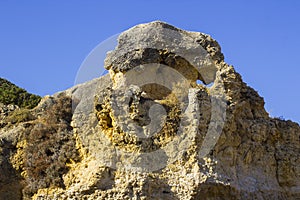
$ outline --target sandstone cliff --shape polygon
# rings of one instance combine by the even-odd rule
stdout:
[[[294,122],[271,118],[264,108],[264,101],[255,90],[247,85],[233,67],[224,62],[224,57],[218,43],[208,35],[202,33],[185,31],[162,22],[153,22],[136,26],[120,34],[116,49],[108,53],[104,67],[109,70],[109,74],[51,96],[44,97],[37,107],[30,110],[25,110],[12,105],[1,105],[0,152],[0,199],[152,199],[300,199],[300,126]]]

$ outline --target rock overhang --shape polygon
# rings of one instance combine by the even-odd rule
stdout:
[[[124,73],[136,67],[144,64],[157,63],[164,64],[174,68],[186,75],[192,81],[200,80],[207,85],[215,80],[217,68],[214,62],[219,62],[223,60],[223,55],[217,42],[207,35],[202,33],[185,31],[161,21],[155,21],[145,24],[140,24],[120,34],[118,40],[118,46],[112,51],[108,52],[105,61],[105,68],[109,70],[111,74]]]

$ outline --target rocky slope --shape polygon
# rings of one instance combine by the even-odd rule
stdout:
[[[0,146],[0,199],[186,199],[300,199],[300,126],[295,122],[270,118],[264,107],[264,101],[255,90],[245,84],[233,67],[225,63],[221,49],[217,42],[208,35],[201,33],[185,31],[162,22],[153,22],[136,26],[119,35],[119,43],[114,51],[109,52],[105,61],[105,67],[110,71],[107,75],[51,96],[44,97],[36,108],[24,111],[12,105],[2,106],[1,113]],[[16,120],[16,116],[22,115],[22,120]]]

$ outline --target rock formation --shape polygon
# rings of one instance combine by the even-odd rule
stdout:
[[[264,108],[264,101],[255,90],[247,85],[233,67],[224,62],[224,57],[218,43],[207,34],[185,31],[162,22],[157,21],[136,26],[126,31],[119,36],[117,47],[106,55],[105,68],[109,70],[109,74],[42,99],[38,106],[30,110],[21,109],[12,105],[0,105],[1,126],[0,131],[0,199],[156,199],[288,199],[300,199],[300,128],[297,123],[269,117]]]

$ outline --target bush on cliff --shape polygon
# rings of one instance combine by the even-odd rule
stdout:
[[[44,114],[37,122],[26,137],[27,145],[24,151],[24,165],[27,176],[27,186],[23,191],[25,196],[32,196],[39,189],[53,187],[57,187],[64,188],[63,175],[68,172],[69,169],[67,163],[80,161],[80,157],[76,148],[75,141],[73,135],[72,127],[70,125],[72,118],[72,99],[65,96],[61,96],[56,101]]]

